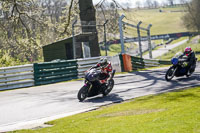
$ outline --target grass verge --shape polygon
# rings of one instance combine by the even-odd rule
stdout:
[[[184,52],[184,49],[187,47],[191,47],[194,52],[197,53],[195,52],[200,52],[200,43],[194,43],[191,41],[189,42],[188,42],[173,49],[167,53],[159,57],[156,58],[159,59],[171,59],[176,53],[180,52]],[[200,54],[197,54],[196,56],[199,60],[200,58]]]
[[[136,98],[133,100],[125,102],[121,104],[117,104],[105,107],[95,111],[79,114],[49,122],[47,123],[54,125],[54,126],[37,130],[26,130],[14,131],[17,133],[80,133],[141,133],[169,133],[173,132],[182,133],[196,133],[200,132],[200,121],[199,123],[200,115],[200,87],[196,87],[189,89],[181,90],[173,92],[169,92],[164,94],[153,95]]]
[[[125,20],[135,25],[140,21],[142,21],[141,27],[146,27],[149,25],[147,24],[152,24],[151,33],[152,35],[163,34],[174,33],[181,32],[185,32],[188,30],[184,27],[183,23],[182,18],[185,14],[185,12],[181,12],[173,11],[169,8],[170,9],[163,9],[162,8],[163,12],[160,12],[160,9],[139,10],[132,10],[129,12],[124,12],[125,16],[127,16],[128,20]],[[129,29],[126,30],[128,34],[132,34],[137,33],[137,31],[129,28]],[[144,33],[141,33],[141,35],[146,35],[145,31]],[[180,8],[172,8],[175,9],[180,10]],[[184,7],[182,7],[182,10],[184,10]]]

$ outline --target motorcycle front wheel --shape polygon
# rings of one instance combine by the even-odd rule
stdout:
[[[175,72],[175,68],[174,67],[170,67],[167,71],[165,75],[165,77],[166,81],[170,81],[174,76]]]
[[[87,86],[83,86],[79,91],[77,96],[80,102],[81,102],[85,99],[87,98],[88,94],[88,87]]]
[[[109,94],[112,90],[114,86],[114,80],[112,79],[110,80],[109,80],[107,88],[103,91],[103,96],[105,96]]]

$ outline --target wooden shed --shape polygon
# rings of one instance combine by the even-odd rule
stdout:
[[[65,60],[73,59],[73,39],[74,38],[70,37],[54,43],[43,46],[43,53],[44,61],[46,62],[58,59]],[[76,54],[76,58],[82,58],[100,56],[100,52],[99,47],[97,48],[96,49],[93,45],[92,47],[91,37],[94,37],[90,34],[81,34],[75,36],[76,44],[75,42]]]

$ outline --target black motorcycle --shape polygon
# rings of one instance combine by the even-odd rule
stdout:
[[[101,79],[102,81],[100,74],[101,74],[101,70],[95,69],[95,68],[90,70],[85,73],[85,82],[84,86],[80,89],[77,96],[80,102],[81,101],[82,101],[88,97],[92,97],[100,94],[104,94],[102,95],[105,96],[109,94],[113,88],[114,86],[114,82],[113,78],[115,73],[115,70],[113,70],[111,76],[108,81],[107,83],[101,83]]]
[[[187,59],[186,57],[178,58],[178,56],[176,56],[172,58],[171,61],[172,65],[167,71],[165,77],[166,80],[169,81],[175,76],[177,77],[184,76],[188,77],[191,76],[195,69],[195,67],[193,71],[190,71],[188,66],[186,65],[188,64]]]

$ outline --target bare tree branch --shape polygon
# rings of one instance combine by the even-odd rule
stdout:
[[[65,23],[65,28],[63,33],[62,34],[66,33],[67,31],[68,26],[69,28],[71,17],[71,13],[73,5],[74,0],[71,0],[70,6],[68,12],[68,19],[66,25]]]

